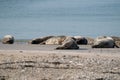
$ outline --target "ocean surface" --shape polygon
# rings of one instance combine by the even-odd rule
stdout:
[[[11,34],[11,35],[15,36],[16,39],[30,39],[43,36],[54,35],[60,35],[77,36],[75,35],[95,37],[104,35],[111,36],[120,36],[120,0],[0,0],[0,38],[7,34]]]

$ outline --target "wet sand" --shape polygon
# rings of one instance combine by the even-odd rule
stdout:
[[[59,45],[40,45],[20,44],[15,44],[11,45],[5,44],[0,44],[0,80],[120,80],[120,48],[108,49],[92,49],[90,45],[80,45],[80,49],[78,50],[55,50],[55,48]]]

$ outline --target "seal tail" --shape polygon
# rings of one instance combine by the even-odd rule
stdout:
[[[120,48],[115,42],[114,45],[116,48]]]

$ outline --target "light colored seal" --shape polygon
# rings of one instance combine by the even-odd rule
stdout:
[[[67,37],[63,42],[61,46],[60,46],[55,49],[79,49],[79,47],[76,42],[72,37]]]
[[[92,48],[112,48],[117,47],[118,49],[118,47],[115,43],[115,42],[111,37],[105,36],[100,36],[102,37],[97,37],[94,41],[94,45],[93,43]]]
[[[13,44],[14,42],[14,37],[11,35],[5,35],[3,39],[2,38],[2,43],[5,44]]]

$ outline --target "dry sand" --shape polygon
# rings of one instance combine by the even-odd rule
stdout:
[[[10,45],[0,44],[0,80],[120,80],[120,50],[119,48],[109,49],[93,49],[89,46],[91,45],[84,46],[86,45],[81,45],[79,50],[54,50],[55,47],[59,45],[36,45],[20,44],[16,44]]]

